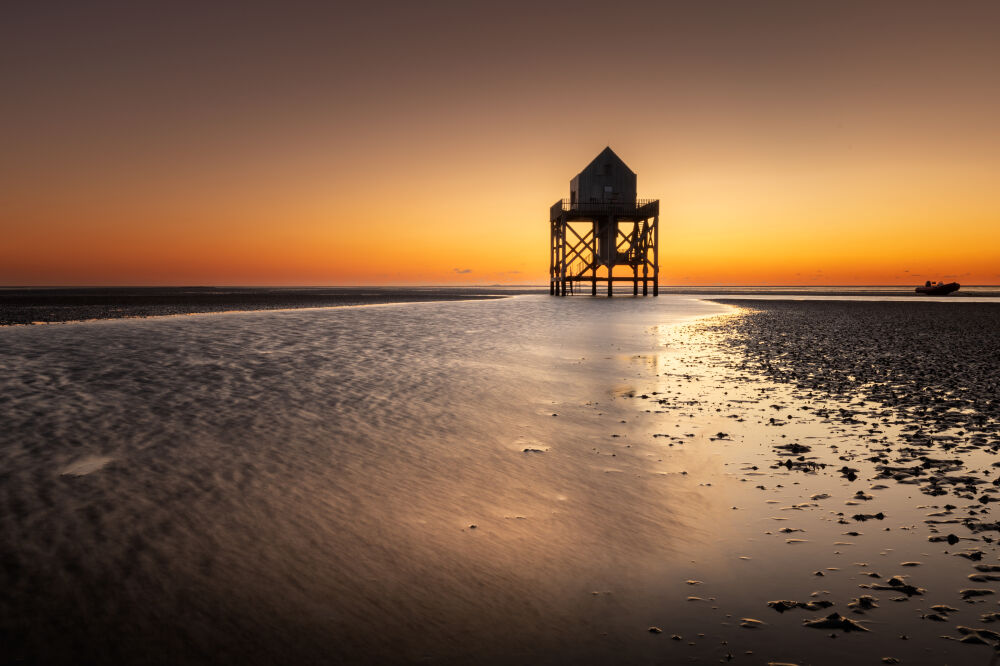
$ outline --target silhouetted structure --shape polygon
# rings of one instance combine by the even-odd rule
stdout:
[[[638,286],[641,279],[643,296],[647,295],[650,280],[653,287],[653,296],[658,296],[658,200],[636,198],[636,175],[608,146],[570,182],[570,199],[557,201],[550,209],[551,242],[550,247],[550,294],[563,296],[574,291],[573,284],[591,282],[591,294],[597,296],[597,282],[608,282],[608,296],[612,296],[614,282],[633,281],[633,295],[638,295]],[[614,266],[631,266],[632,276],[614,276]]]

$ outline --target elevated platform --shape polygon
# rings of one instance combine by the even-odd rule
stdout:
[[[560,220],[565,216],[566,221],[576,221],[613,216],[625,221],[648,219],[659,215],[659,199],[638,199],[634,202],[573,202],[568,199],[561,199],[550,207],[550,221]]]
[[[594,201],[584,202],[562,199],[550,206],[550,294],[563,296],[576,291],[572,286],[589,282],[591,295],[597,295],[597,283],[606,283],[608,296],[613,295],[613,282],[633,282],[633,295],[638,295],[640,287],[643,295],[647,295],[652,285],[652,296],[658,296],[658,237],[659,199],[636,199],[632,201]],[[632,276],[614,276],[615,266],[626,267]]]

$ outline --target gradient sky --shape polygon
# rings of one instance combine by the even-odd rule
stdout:
[[[635,2],[232,2],[79,2],[7,2],[0,22],[0,285],[115,284],[275,284],[544,283],[548,266],[548,206],[568,194],[568,181],[608,144],[638,173],[640,197],[661,198],[661,284],[906,284],[944,277],[971,284],[1000,284],[1000,2],[759,1]]]

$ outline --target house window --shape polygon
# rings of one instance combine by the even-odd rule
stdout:
[[[613,187],[609,185],[605,185],[607,186],[604,186],[604,192],[607,194],[613,193]]]

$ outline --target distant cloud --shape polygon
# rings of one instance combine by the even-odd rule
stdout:
[[[472,269],[465,269],[453,268],[453,272],[459,274],[468,274],[472,272]]]
[[[515,270],[511,270],[513,271],[504,271],[499,274],[503,275],[512,275],[521,274],[521,271]]]

